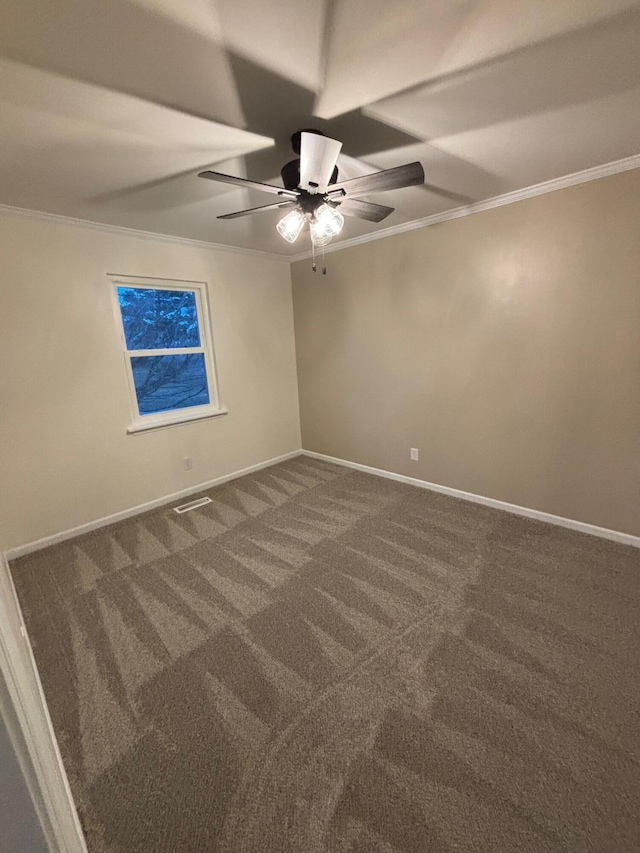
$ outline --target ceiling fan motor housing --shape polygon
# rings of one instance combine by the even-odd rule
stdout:
[[[298,188],[300,183],[300,156],[284,165],[280,172],[285,189],[293,190]],[[291,142],[292,148],[295,154],[299,155],[301,151],[301,147],[302,133],[308,133],[320,136],[325,136],[325,134],[317,129],[305,128],[294,133],[291,137]],[[328,184],[334,184],[337,182],[339,173],[336,165]]]
[[[325,194],[311,194],[305,190],[301,190],[297,201],[299,209],[304,213],[313,217],[317,208],[324,204],[329,204],[330,206],[334,206]]]
[[[297,189],[300,183],[300,158],[296,158],[286,164],[281,170],[281,175],[284,187],[289,190]],[[329,185],[337,183],[339,173],[336,165],[329,181]]]

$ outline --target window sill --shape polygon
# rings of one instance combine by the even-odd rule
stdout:
[[[217,409],[212,409],[195,413],[168,414],[164,416],[149,416],[149,419],[141,420],[136,421],[127,428],[127,434],[135,434],[155,430],[206,419],[218,417],[228,414],[228,410],[222,407]]]

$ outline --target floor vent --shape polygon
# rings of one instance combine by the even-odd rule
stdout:
[[[173,508],[175,512],[181,514],[213,502],[210,497],[203,497],[198,499],[197,499]]]

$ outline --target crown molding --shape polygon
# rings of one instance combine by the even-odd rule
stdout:
[[[411,221],[332,244],[324,247],[325,254],[399,234],[467,216],[524,200],[540,195],[631,170],[640,167],[640,153],[629,157],[550,180],[488,199],[438,213],[416,220]],[[288,258],[291,263],[308,259],[313,255],[310,250]]]
[[[218,251],[251,256],[288,263],[290,259],[285,255],[257,250],[221,244],[189,238],[141,230],[128,227],[108,224],[66,216],[59,214],[0,204],[0,215],[37,221],[42,221],[76,227],[122,236],[133,237]]]
[[[329,245],[323,249],[326,254],[391,236],[471,215],[586,182],[640,168],[640,153],[632,156],[510,192],[505,194],[403,223]],[[290,264],[310,258],[312,254],[310,250],[294,255],[275,253],[188,238],[102,223],[46,212],[0,204],[0,215],[50,222],[123,236],[127,236],[273,260]]]

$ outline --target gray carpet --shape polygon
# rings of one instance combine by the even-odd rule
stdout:
[[[145,851],[276,853],[516,853],[620,853],[640,850],[640,554],[639,550],[301,457],[207,491],[214,503],[181,516],[166,507],[14,561],[12,569],[61,749],[91,853]]]

